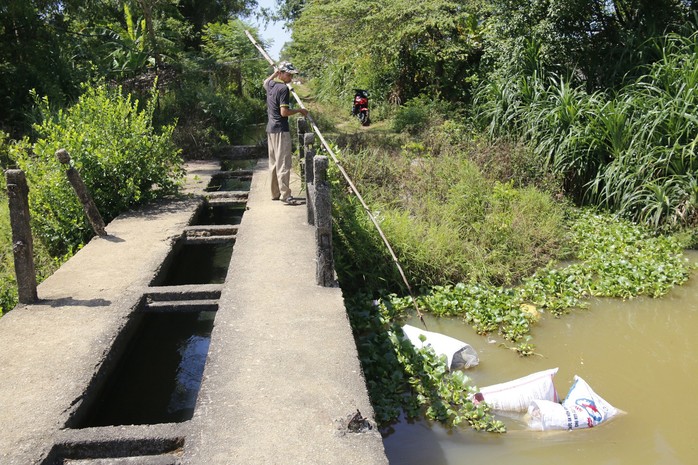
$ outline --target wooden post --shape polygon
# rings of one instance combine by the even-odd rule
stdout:
[[[314,169],[313,162],[314,164],[315,151],[312,145],[315,139],[315,133],[306,133],[303,140],[303,144],[305,148],[305,179],[308,196],[309,201],[306,202],[307,216],[308,225],[314,225],[314,208],[312,200],[312,192],[314,184]]]
[[[14,263],[18,289],[19,302],[25,304],[35,303],[38,299],[37,284],[33,256],[33,239],[30,226],[30,216],[28,198],[29,190],[23,170],[12,169],[6,171],[7,189],[13,245]]]
[[[316,156],[314,159],[314,183],[313,200],[315,216],[316,240],[316,259],[317,263],[316,272],[316,276],[317,284],[326,287],[330,287],[335,284],[334,275],[334,269],[332,249],[332,221],[330,187],[327,178],[328,158],[324,156]]]
[[[106,236],[105,226],[102,218],[87,188],[81,178],[78,172],[74,167],[70,166],[70,157],[68,153],[65,149],[59,149],[55,154],[59,162],[67,166],[66,174],[78,197],[82,204],[89,221],[95,233],[100,236]]]

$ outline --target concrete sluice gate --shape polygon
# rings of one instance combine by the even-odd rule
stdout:
[[[251,179],[252,175],[251,172],[242,171],[238,172],[234,172],[226,173],[214,176],[206,189],[207,192],[228,191],[249,191],[251,183]]]
[[[182,456],[186,434],[184,427],[193,416],[201,384],[219,299],[229,268],[238,225],[243,217],[247,192],[236,192],[233,197],[209,197],[194,215],[190,226],[186,227],[157,272],[141,301],[115,340],[105,361],[87,389],[79,407],[66,423],[63,438],[53,448],[42,464],[104,465],[108,464],[177,465]],[[242,178],[213,175],[212,183]],[[251,173],[242,173],[249,191]]]

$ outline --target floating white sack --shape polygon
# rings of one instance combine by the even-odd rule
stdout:
[[[538,401],[533,401],[528,410],[530,428],[538,430],[567,430],[594,427],[616,415],[619,411],[604,399],[597,395],[583,379],[575,375],[573,384],[566,398],[561,405],[552,402]]]
[[[406,324],[402,328],[403,333],[416,348],[422,348],[430,345],[437,355],[445,355],[447,359],[447,364],[450,370],[473,367],[479,364],[479,359],[475,350],[469,344],[448,336],[438,333],[427,331]],[[424,343],[419,336],[425,336]]]
[[[585,421],[581,423],[578,415],[573,411],[556,402],[544,400],[533,400],[528,409],[528,425],[530,429],[542,431],[551,430],[565,430],[586,427]],[[580,425],[584,422],[584,426]]]
[[[554,368],[535,373],[507,382],[481,388],[479,392],[490,407],[495,410],[522,412],[526,412],[532,401],[537,400],[546,400],[554,402],[558,402],[558,396],[553,383],[553,378],[559,368]]]

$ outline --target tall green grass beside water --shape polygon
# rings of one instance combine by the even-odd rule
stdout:
[[[564,207],[549,196],[531,187],[522,188],[486,178],[474,163],[462,154],[444,152],[435,157],[423,146],[419,151],[405,149],[399,154],[391,155],[369,149],[345,156],[343,162],[373,210],[413,285],[424,286],[447,282],[489,282],[499,284],[512,284],[554,258],[560,258],[565,234]],[[360,270],[373,276],[380,276],[383,281],[370,283],[362,277],[352,276],[344,280],[343,286],[385,288],[395,275],[394,266],[363,210],[353,196],[335,196],[336,255],[342,269]]]
[[[567,190],[580,202],[601,206],[658,229],[698,225],[698,162],[695,151],[698,140],[698,56],[694,53],[698,46],[698,35],[687,37],[672,35],[656,43],[661,59],[645,69],[643,75],[616,92],[587,92],[564,77],[546,75],[542,72],[504,76],[491,81],[482,89],[478,99],[478,116],[493,137],[513,135],[526,141],[533,153],[564,177]]]

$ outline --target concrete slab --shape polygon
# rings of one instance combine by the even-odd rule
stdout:
[[[271,199],[266,160],[258,164],[253,180],[246,211],[239,228],[228,275],[221,297],[197,408],[191,424],[192,435],[185,446],[184,463],[195,465],[272,464],[363,464],[387,464],[380,434],[375,429],[362,433],[349,433],[346,428],[347,419],[359,410],[364,417],[373,417],[355,345],[339,288],[323,288],[315,284],[314,227],[307,225],[306,205],[292,206]],[[300,183],[294,175],[293,194],[298,196]]]
[[[23,465],[41,462],[53,445],[55,436],[81,404],[85,390],[106,358],[114,341],[122,330],[154,275],[200,204],[202,199],[191,198],[186,200],[163,201],[123,215],[111,222],[106,229],[109,236],[102,238],[96,237],[51,276],[38,286],[39,303],[31,305],[20,305],[0,319],[0,431],[0,463]]]
[[[83,404],[90,402],[89,386],[101,376],[100,370],[146,295],[155,300],[148,311],[158,311],[159,297],[197,286],[174,286],[169,289],[148,287],[176,241],[183,233],[203,199],[199,197],[159,203],[117,218],[107,226],[108,238],[96,238],[38,287],[40,303],[18,307],[0,319],[0,461],[4,465],[63,463],[61,453],[87,465],[107,463],[236,464],[387,464],[380,435],[375,428],[358,434],[347,430],[347,421],[357,410],[372,423],[372,413],[340,289],[315,286],[314,229],[306,223],[305,206],[289,206],[270,200],[268,174],[264,160],[256,168],[245,214],[238,229],[229,272],[224,285],[198,287],[207,300],[221,292],[204,377],[193,420],[181,423],[70,429]],[[220,165],[214,162],[191,162],[185,192],[199,195]]]

